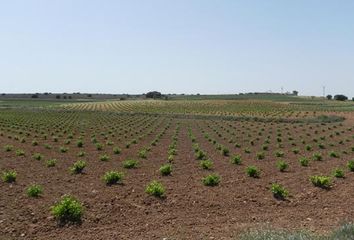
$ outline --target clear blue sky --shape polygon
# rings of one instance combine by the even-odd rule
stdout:
[[[167,93],[233,93],[255,91],[279,91],[283,85],[285,91],[298,90],[305,95],[321,95],[324,84],[329,94],[342,93],[354,97],[354,0],[298,0],[294,1],[272,0],[228,0],[122,0],[0,0],[0,92],[75,92],[142,93],[151,90],[157,90]]]

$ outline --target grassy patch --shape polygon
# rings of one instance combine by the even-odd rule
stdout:
[[[322,235],[310,233],[306,231],[291,231],[282,229],[276,230],[278,229],[267,228],[252,230],[246,231],[248,232],[243,233],[234,239],[241,240],[350,240],[354,239],[354,225],[351,223],[347,223],[342,225],[337,229],[326,235]]]

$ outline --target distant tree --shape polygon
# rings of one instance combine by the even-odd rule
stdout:
[[[147,93],[146,94],[146,98],[149,98],[158,99],[162,97],[162,94],[160,92],[156,91],[152,91]]]
[[[333,96],[332,95],[328,95],[325,97],[329,100],[332,100]]]
[[[299,96],[298,95],[299,92],[295,90],[293,92],[292,90],[292,94],[295,96]]]
[[[352,97],[352,101],[354,101],[354,97]]]
[[[92,94],[87,94],[87,97],[92,97]]]
[[[344,101],[348,100],[348,97],[344,95],[340,94],[339,95],[335,95],[334,98],[336,100],[340,101]]]
[[[72,99],[72,96],[68,96],[69,99]]]
[[[60,95],[56,95],[56,99],[60,99],[62,97]]]
[[[34,94],[30,97],[33,98],[38,98],[39,97],[38,94]]]

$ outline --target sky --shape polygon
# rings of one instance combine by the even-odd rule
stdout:
[[[0,0],[0,92],[10,93],[39,92],[59,92],[126,93],[137,94],[155,90],[165,93],[191,93],[212,94],[271,91],[276,92],[298,90],[301,95],[322,95],[323,86],[326,86],[326,94],[344,94],[354,98],[354,0],[298,0],[294,1],[270,0],[92,0]]]

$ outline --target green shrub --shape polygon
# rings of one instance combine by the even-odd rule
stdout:
[[[84,144],[82,140],[78,140],[76,144],[78,146],[76,147],[82,148]]]
[[[323,143],[319,143],[318,146],[320,149],[325,149],[325,145]]]
[[[354,160],[350,160],[349,162],[348,160],[347,167],[348,167],[350,171],[354,171]]]
[[[324,188],[330,188],[331,182],[331,178],[327,176],[321,176],[315,175],[310,177],[310,181],[312,182],[314,186]]]
[[[155,140],[152,141],[150,145],[152,146],[156,146],[158,142],[159,141],[155,139]]]
[[[158,197],[164,197],[165,193],[165,189],[163,185],[159,182],[155,180],[151,182],[147,185],[147,186],[145,190],[146,193],[153,196]]]
[[[220,180],[220,176],[216,174],[211,174],[207,176],[203,178],[202,177],[202,181],[205,186],[217,186],[219,184]]]
[[[168,154],[171,155],[177,155],[177,150],[173,148],[171,149],[169,149]]]
[[[212,168],[213,164],[214,163],[210,160],[203,160],[201,161],[200,162],[200,166],[204,169],[210,170]]]
[[[314,153],[313,156],[313,160],[317,161],[321,161],[323,159],[321,153]]]
[[[221,148],[221,154],[224,156],[229,156],[229,151],[230,153],[229,149],[224,146]]]
[[[17,177],[17,172],[13,170],[10,170],[3,172],[2,176],[2,180],[5,182],[10,183],[15,182]]]
[[[262,150],[267,151],[269,148],[269,146],[265,144],[262,145]]]
[[[174,159],[174,155],[169,155],[168,158],[168,162],[171,163],[172,163]]]
[[[99,159],[102,161],[109,161],[110,159],[110,157],[106,154],[102,154],[104,155],[100,155]]]
[[[53,206],[51,208],[51,212],[56,219],[62,223],[71,222],[80,222],[83,214],[83,207],[81,203],[73,197],[69,195],[64,195],[60,201]]]
[[[231,158],[231,162],[232,164],[241,165],[242,163],[241,156],[240,155],[236,155]]]
[[[64,147],[60,147],[59,149],[61,153],[66,153],[68,150],[68,148]]]
[[[46,166],[49,167],[54,167],[56,165],[57,161],[56,159],[50,159],[46,161]]]
[[[38,197],[42,194],[43,190],[43,189],[40,185],[34,184],[30,186],[27,189],[27,195],[30,197]]]
[[[101,143],[97,143],[95,144],[96,150],[100,151],[103,150],[103,145]]]
[[[35,153],[35,155],[34,153],[32,157],[36,160],[42,160],[43,159],[43,155],[39,153]]]
[[[121,153],[121,149],[119,147],[115,147],[114,149],[113,147],[113,153],[116,154],[120,154]]]
[[[192,147],[194,151],[194,152],[198,152],[200,149],[199,145],[197,144],[199,143],[194,143],[193,142]]]
[[[276,183],[273,183],[271,187],[271,192],[272,192],[274,197],[278,199],[285,199],[288,195],[289,194],[287,190],[281,185]]]
[[[256,155],[257,159],[260,160],[264,159],[265,157],[265,153],[263,152],[258,152]]]
[[[123,167],[129,169],[136,168],[138,164],[138,161],[136,160],[128,159],[130,160],[125,160],[123,163]]]
[[[83,157],[87,154],[83,151],[80,151],[77,155],[79,157]]]
[[[107,146],[111,146],[115,143],[113,142],[108,140],[107,142],[106,140],[106,144]]]
[[[8,152],[12,151],[13,150],[13,146],[11,145],[5,145],[4,148],[5,151]]]
[[[44,147],[47,149],[52,149],[52,146],[48,144],[44,144]]]
[[[333,176],[337,178],[344,178],[344,173],[343,169],[339,168],[337,168],[333,170]]]
[[[207,157],[206,153],[205,153],[201,150],[200,150],[196,152],[195,155],[197,160],[207,159],[205,158]]]
[[[165,164],[161,166],[159,170],[162,175],[165,176],[170,175],[172,171],[172,165],[170,164]]]
[[[301,151],[297,148],[293,148],[292,151],[294,154],[297,154]]]
[[[284,172],[288,167],[289,166],[288,163],[282,160],[281,160],[276,163],[278,164],[276,164],[278,169],[282,172]]]
[[[251,153],[251,149],[247,148],[245,148],[244,151],[245,153],[250,154]]]
[[[311,151],[312,150],[312,146],[310,145],[306,145],[305,148],[307,151]]]
[[[19,149],[17,150],[16,151],[16,155],[19,156],[25,156],[25,151],[20,149]]]
[[[143,149],[138,152],[138,157],[145,159],[147,158],[147,150],[145,149]]]
[[[275,156],[278,157],[283,157],[285,155],[283,151],[279,150],[278,149],[275,153]]]
[[[83,171],[86,166],[86,162],[82,160],[78,160],[80,161],[75,162],[71,168],[70,169],[71,172],[75,174],[78,174],[83,172]]]
[[[305,167],[309,165],[309,161],[310,162],[308,158],[304,157],[301,157],[299,160],[301,166],[305,166]]]
[[[329,154],[329,156],[335,158],[339,158],[339,154],[333,151],[332,150]]]
[[[112,185],[114,184],[121,183],[124,177],[124,174],[121,172],[111,171],[109,171],[105,173],[103,177],[103,181],[108,185]]]
[[[260,175],[260,170],[255,166],[249,166],[246,168],[246,172],[249,177],[258,178]]]

